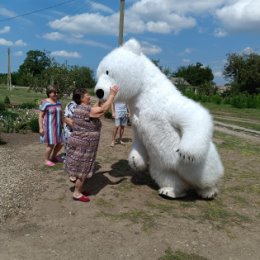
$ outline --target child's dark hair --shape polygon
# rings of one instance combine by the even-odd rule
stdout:
[[[77,90],[76,88],[73,92],[73,98],[72,96],[73,101],[74,101],[79,105],[81,103],[81,99],[83,98],[86,93],[88,93],[88,91],[86,89],[82,88],[78,88]]]
[[[57,87],[53,85],[49,85],[46,90],[46,94],[49,99],[49,95],[52,93],[56,93],[57,91]]]

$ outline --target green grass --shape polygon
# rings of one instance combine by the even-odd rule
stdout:
[[[15,105],[19,104],[28,103],[34,103],[36,99],[37,100],[41,100],[47,98],[46,94],[44,93],[34,92],[36,91],[31,90],[27,87],[16,87],[11,91],[8,90],[6,86],[0,85],[0,102],[2,102],[3,103],[6,96],[8,96],[10,100],[11,104],[15,104]],[[61,100],[64,107],[71,99],[69,98],[61,98]]]
[[[260,109],[253,109],[249,108],[243,109],[235,108],[230,105],[223,104],[219,105],[212,103],[202,103],[203,106],[210,110],[210,112],[216,115],[220,115],[224,114],[226,115],[235,117],[240,118],[250,119],[255,120],[259,120],[260,116]]]
[[[96,204],[100,207],[111,208],[115,206],[110,202],[102,198],[97,198],[96,200]]]
[[[204,257],[196,254],[192,254],[180,251],[180,250],[173,252],[171,248],[169,248],[165,250],[165,252],[164,256],[160,257],[159,260],[206,260],[208,259]]]
[[[8,96],[10,100],[11,104],[18,104],[34,102],[36,99],[40,99],[46,98],[46,94],[44,93],[37,93],[33,91],[30,91],[29,88],[25,87],[16,87],[11,91],[10,91],[4,86],[0,86],[0,102],[4,102],[5,97]]]
[[[240,225],[244,223],[250,222],[252,220],[248,217],[249,216],[243,215],[233,210],[232,211],[226,208],[220,201],[216,200],[214,201],[209,201],[201,205],[201,213],[200,217],[202,221],[208,220],[209,221],[216,224],[221,228],[222,228],[226,225],[230,225],[235,224]]]
[[[147,232],[152,229],[156,227],[156,224],[155,219],[158,217],[154,214],[149,214],[144,210],[136,209],[134,209],[126,212],[115,214],[114,214],[103,212],[102,212],[98,215],[101,217],[107,217],[115,221],[120,221],[127,220],[134,224],[140,224],[142,227],[143,231],[145,231]]]
[[[259,124],[257,124],[249,122],[243,122],[235,121],[227,119],[217,118],[216,121],[219,121],[225,123],[231,124],[237,126],[242,127],[253,130],[260,131],[260,121]]]
[[[241,156],[245,155],[249,156],[253,155],[257,155],[256,156],[260,154],[260,146],[257,144],[253,144],[246,141],[245,140],[238,137],[217,131],[215,131],[214,136],[215,138],[220,139],[223,141],[219,144],[217,144],[218,148],[223,149],[238,151],[241,155]]]

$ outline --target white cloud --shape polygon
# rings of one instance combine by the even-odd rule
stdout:
[[[191,28],[196,25],[196,21],[191,17],[185,16],[179,12],[175,5],[179,1],[167,0],[162,1],[154,0],[142,0],[135,3],[126,13],[126,30],[127,28],[127,20],[132,18],[142,21],[144,25],[143,31],[147,31],[157,33],[170,33],[172,32],[177,33],[183,29]]]
[[[11,41],[9,41],[3,38],[0,38],[0,45],[6,46],[10,46],[8,47],[13,46],[13,42]]]
[[[253,49],[250,47],[246,47],[242,52],[242,53],[247,55],[251,54],[255,52],[254,49]]]
[[[185,48],[184,51],[179,53],[178,56],[182,56],[191,54],[193,51],[193,49],[191,48]]]
[[[14,53],[14,56],[18,57],[23,56],[23,51],[18,51]]]
[[[141,42],[141,46],[143,53],[144,53],[148,55],[151,55],[161,53],[162,51],[160,47],[149,43],[145,41],[143,41]]]
[[[224,37],[227,35],[227,32],[220,28],[216,28],[214,32],[214,36],[219,38]]]
[[[107,45],[96,41],[83,39],[72,38],[68,38],[65,40],[67,43],[74,44],[79,44],[89,46],[97,47],[105,49],[111,49],[111,47]]]
[[[16,15],[16,13],[5,8],[1,7],[0,8],[0,16],[9,17],[17,16]]]
[[[214,77],[221,78],[223,78],[223,74],[222,71],[213,71],[213,73]]]
[[[60,19],[57,19],[49,23],[50,27],[57,30],[65,31],[70,33],[83,34],[89,34],[87,33],[96,34],[108,34],[117,35],[118,29],[118,17],[115,15],[107,16],[103,16],[99,14],[98,14],[84,13],[86,14],[82,14],[73,16],[66,16]]]
[[[108,13],[114,13],[113,9],[112,9],[107,6],[96,2],[88,1],[91,6],[91,7],[93,10],[102,11]]]
[[[133,1],[125,6],[129,7],[125,9],[125,19],[124,34],[140,34],[145,32],[165,34],[175,33],[176,34],[183,30],[194,28],[197,24],[197,20],[202,17],[213,16],[216,20],[217,27],[213,32],[216,37],[223,37],[233,31],[249,31],[260,32],[260,0],[216,0],[212,1],[204,0],[200,0],[196,1],[192,0],[165,0],[161,1],[155,0],[142,0],[138,1]],[[67,16],[52,21],[48,24],[52,29],[78,35],[82,36],[88,34],[99,34],[118,35],[119,12],[115,13],[108,6],[92,1],[86,1],[91,5],[93,10],[99,10],[107,13],[109,15],[105,15],[98,13],[82,13],[77,15]],[[198,30],[204,33],[208,32],[210,28],[205,28],[200,24]]]
[[[23,40],[18,40],[13,44],[16,46],[23,47],[27,45]]]
[[[50,32],[52,33],[47,33],[42,36],[44,39],[49,39],[47,40],[55,41],[60,40],[64,38],[64,35],[58,32]]]
[[[231,32],[237,32],[244,31],[260,33],[260,0],[237,0],[235,1],[229,1],[230,3],[217,10],[216,13],[217,18],[219,19],[227,31]]]
[[[184,58],[183,60],[182,58],[182,63],[186,64],[190,64],[191,62],[191,60],[186,58]]]
[[[0,38],[0,45],[11,47],[10,46],[22,47],[28,45],[22,40],[18,40],[14,42],[7,40],[3,38]]]
[[[11,28],[10,26],[6,26],[1,29],[0,30],[0,34],[4,34],[10,32]]]
[[[51,56],[58,57],[73,58],[79,58],[81,57],[79,53],[77,52],[70,52],[63,50],[59,50],[61,51],[54,51],[50,53]]]

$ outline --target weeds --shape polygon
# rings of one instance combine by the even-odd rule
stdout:
[[[179,250],[173,252],[171,248],[169,248],[165,250],[165,255],[159,258],[159,260],[206,260],[208,259],[204,257],[196,254],[191,254],[183,252]]]

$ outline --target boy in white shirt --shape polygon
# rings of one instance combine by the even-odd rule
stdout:
[[[124,131],[125,126],[127,126],[128,118],[128,109],[126,103],[120,102],[114,102],[112,106],[112,116],[115,120],[115,126],[112,133],[112,141],[110,146],[113,147],[115,146],[116,136],[119,128],[119,140],[118,140],[120,144],[125,145],[125,144],[122,140],[122,138]]]

